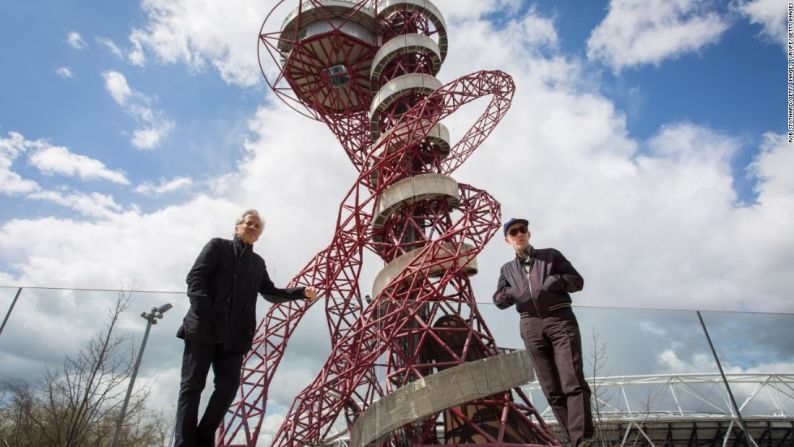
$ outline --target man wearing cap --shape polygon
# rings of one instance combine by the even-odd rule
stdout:
[[[577,321],[572,310],[570,293],[583,289],[583,278],[561,252],[552,248],[536,249],[529,244],[530,234],[527,220],[522,218],[512,218],[503,225],[505,240],[514,250],[516,257],[502,266],[496,291],[493,297],[495,303],[501,310],[515,304],[520,316],[520,333],[533,364],[542,390],[552,409],[561,429],[574,447],[592,446],[593,427],[590,400],[591,393],[583,373],[581,338]]]
[[[233,240],[214,238],[205,245],[187,276],[190,307],[176,336],[185,339],[175,429],[175,447],[215,447],[214,434],[233,400],[239,385],[243,357],[251,348],[256,326],[255,308],[258,294],[262,294],[269,302],[278,303],[305,298],[311,300],[318,296],[315,287],[277,288],[269,277],[264,260],[253,251],[253,244],[263,232],[264,223],[256,210],[250,209],[243,212],[236,222]],[[199,404],[210,366],[214,374],[214,389],[200,422],[198,418]]]

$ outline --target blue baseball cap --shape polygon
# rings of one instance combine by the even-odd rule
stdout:
[[[507,236],[507,233],[510,226],[517,223],[521,223],[528,227],[528,220],[521,218],[510,218],[503,226],[503,230],[504,236]]]

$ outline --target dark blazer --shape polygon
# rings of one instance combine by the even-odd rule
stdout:
[[[276,287],[269,277],[264,260],[252,250],[252,245],[243,244],[236,236],[234,240],[214,238],[205,245],[187,276],[187,294],[190,300],[190,307],[177,334],[180,338],[209,343],[224,343],[227,350],[243,353],[251,348],[256,325],[256,308],[257,294],[261,293],[269,302],[278,303],[303,298],[304,287],[282,289]]]
[[[572,301],[569,294],[581,290],[584,282],[582,277],[565,257],[557,250],[552,248],[540,249],[531,248],[529,257],[531,261],[529,275],[527,275],[518,257],[503,265],[501,269],[496,292],[493,296],[493,300],[497,307],[503,309],[515,304],[518,312],[525,312],[532,316],[544,316],[566,307],[570,307]]]

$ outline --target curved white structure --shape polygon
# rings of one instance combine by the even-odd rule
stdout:
[[[282,59],[285,77],[297,96],[312,104],[313,108],[332,113],[364,109],[370,102],[369,66],[377,43],[375,31],[375,17],[373,11],[343,0],[323,0],[318,2],[306,2],[287,16],[283,24],[277,47]]]
[[[396,258],[389,263],[379,272],[374,281],[373,285],[372,296],[377,296],[391,280],[395,278],[420,254],[421,250],[417,249],[404,254]],[[434,259],[442,259],[448,257],[453,257],[459,253],[467,253],[473,250],[473,247],[467,244],[463,244],[456,246],[451,243],[442,243],[440,247],[432,257]],[[447,270],[453,268],[453,261],[448,260],[440,263],[431,265],[426,271],[430,277],[436,277],[440,276]],[[472,256],[464,265],[465,258],[458,258],[458,267],[462,267],[465,273],[470,276],[476,274],[478,270],[476,258]]]
[[[402,9],[418,12],[427,17],[436,29],[439,41],[438,46],[440,51],[441,59],[445,59],[448,47],[448,39],[446,29],[446,25],[442,14],[434,4],[428,0],[386,0],[378,3],[379,9],[377,13],[379,17],[386,17],[396,11]]]
[[[370,78],[374,85],[380,77],[385,67],[397,57],[407,54],[421,54],[429,58],[431,62],[433,76],[441,69],[442,59],[440,51],[436,42],[429,37],[419,34],[406,34],[393,38],[380,47],[373,59],[370,71]]]
[[[375,45],[375,12],[368,8],[354,8],[355,4],[342,0],[322,0],[318,6],[315,2],[305,2],[286,16],[282,24],[280,38],[278,44],[279,51],[285,56],[291,49],[293,42],[318,35],[329,30],[321,31],[324,27],[321,22],[333,22],[340,31]],[[295,33],[300,25],[300,34]],[[343,21],[340,17],[345,17],[349,19]]]
[[[406,424],[421,418],[467,402],[520,386],[534,379],[532,364],[526,352],[522,350],[470,362],[435,373],[411,383],[391,393],[368,407],[357,419],[350,431],[350,447],[361,447],[377,445],[376,440]]]
[[[451,177],[439,174],[422,174],[408,177],[393,184],[380,195],[372,223],[373,232],[378,233],[392,213],[400,207],[424,199],[447,200],[450,209],[457,208],[459,201],[458,183]],[[380,242],[377,234],[373,238],[375,242]]]
[[[370,131],[374,140],[380,136],[380,128],[381,114],[396,101],[401,98],[410,95],[416,95],[427,96],[442,86],[441,82],[435,77],[430,75],[418,73],[412,73],[396,77],[385,84],[379,90],[373,98],[370,108]]]

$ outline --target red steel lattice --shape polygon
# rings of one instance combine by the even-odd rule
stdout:
[[[323,292],[332,351],[316,378],[296,397],[272,443],[279,446],[320,445],[342,416],[348,428],[371,403],[404,385],[443,369],[500,353],[478,310],[469,280],[476,256],[499,228],[500,204],[486,192],[454,181],[450,176],[491,133],[509,108],[515,86],[509,75],[498,71],[480,71],[428,91],[408,90],[412,76],[435,76],[432,56],[444,58],[447,43],[443,20],[428,0],[392,0],[380,1],[312,0],[299,3],[274,33],[263,30],[283,4],[281,0],[268,15],[260,32],[260,67],[274,93],[296,111],[327,124],[360,174],[340,204],[333,241],[306,264],[289,285],[315,285]],[[558,445],[522,391],[515,388],[442,411],[380,438],[379,445]],[[294,302],[270,306],[259,326],[252,350],[245,359],[239,394],[217,435],[219,446],[256,445],[267,408],[268,389],[286,349],[289,338],[312,303]],[[491,98],[484,111],[456,143],[439,138],[439,123],[464,105],[487,96]],[[457,185],[452,198],[429,194],[399,200],[384,212],[390,196],[404,181],[418,181],[433,173],[439,181]],[[387,268],[405,259],[400,268],[364,299],[359,282],[365,249],[380,255]],[[370,65],[379,48],[399,38],[406,42],[385,66],[376,79],[370,79]],[[373,109],[389,84],[407,90],[384,108]],[[407,46],[414,35],[432,38],[436,44],[416,44]],[[262,65],[263,49],[278,73]]]

